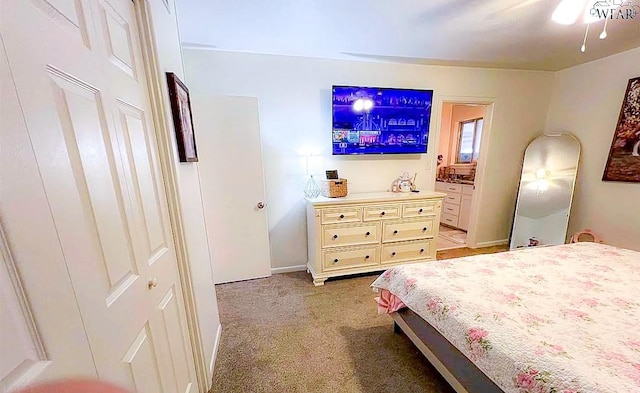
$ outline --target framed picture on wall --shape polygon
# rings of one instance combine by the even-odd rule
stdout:
[[[623,101],[605,169],[602,181],[640,182],[640,76],[629,80]]]
[[[193,124],[189,94],[188,89],[180,79],[173,73],[166,73],[172,112],[177,144],[180,162],[197,162],[198,160]]]

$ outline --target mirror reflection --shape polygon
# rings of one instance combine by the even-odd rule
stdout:
[[[525,247],[560,244],[565,244],[567,227],[580,154],[580,144],[574,136],[564,133],[545,134],[532,141],[526,149],[511,236],[510,249]]]

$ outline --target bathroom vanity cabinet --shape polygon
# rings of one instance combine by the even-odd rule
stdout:
[[[446,193],[444,200],[442,214],[441,222],[451,227],[458,228],[466,231],[468,230],[471,205],[474,189],[474,184],[465,184],[436,181],[435,191]]]

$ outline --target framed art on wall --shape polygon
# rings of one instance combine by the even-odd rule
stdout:
[[[629,80],[625,95],[623,101],[605,169],[602,180],[607,181],[636,182],[640,182],[640,76]]]
[[[198,161],[193,124],[189,94],[188,89],[180,79],[173,73],[166,73],[176,138],[180,162],[196,162]]]

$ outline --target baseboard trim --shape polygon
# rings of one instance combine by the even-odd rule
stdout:
[[[272,274],[286,273],[291,272],[306,271],[308,266],[304,265],[296,265],[294,266],[284,267],[272,268],[271,271]]]
[[[223,325],[219,324],[217,330],[216,338],[214,344],[213,351],[209,364],[209,374],[211,378],[212,378],[215,365],[215,360],[216,360],[220,342],[222,330],[222,326]]]
[[[476,248],[490,247],[493,246],[505,245],[509,243],[509,239],[503,239],[501,240],[492,241],[484,242],[480,242],[475,245],[475,246],[469,248],[477,249]]]

